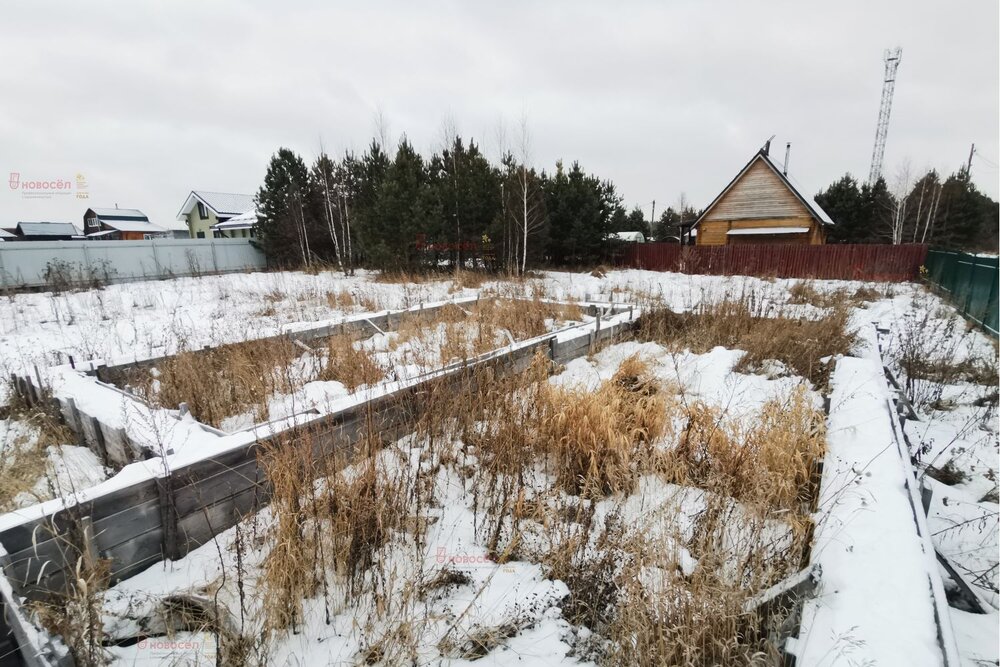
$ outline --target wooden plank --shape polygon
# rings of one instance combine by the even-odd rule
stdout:
[[[156,562],[163,560],[167,556],[160,551],[163,540],[162,530],[156,529],[142,534],[105,552],[102,556],[111,559],[111,573],[114,580],[119,581],[124,579]]]
[[[263,499],[254,487],[207,508],[200,512],[194,513],[179,520],[178,527],[179,551],[185,554],[211,540],[214,536],[236,524],[240,519],[253,513],[259,506]]]
[[[222,499],[256,485],[259,478],[257,461],[255,457],[233,467],[225,467],[215,474],[197,481],[190,485],[174,489],[174,505],[177,517],[183,517],[201,508],[215,503]]]
[[[33,544],[43,542],[52,538],[53,533],[59,534],[69,530],[72,525],[71,512],[80,512],[94,517],[95,524],[100,526],[102,518],[121,512],[123,507],[128,508],[142,503],[156,496],[155,484],[152,479],[143,481],[68,508],[63,509],[51,515],[8,528],[0,534],[0,541],[11,554],[30,548]]]
[[[159,497],[125,508],[118,512],[95,521],[94,527],[98,548],[102,551],[108,551],[118,545],[146,532],[162,529],[162,516]]]

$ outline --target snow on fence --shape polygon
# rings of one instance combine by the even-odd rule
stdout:
[[[153,239],[138,241],[74,241],[14,242],[0,243],[0,288],[9,289],[36,287],[63,287],[81,284],[101,284],[261,269],[266,267],[265,255],[246,239]]]
[[[111,583],[121,581],[166,558],[179,559],[268,502],[269,493],[256,456],[262,444],[289,437],[310,438],[314,459],[339,454],[344,461],[352,454],[354,445],[370,428],[391,438],[403,436],[410,417],[419,413],[423,393],[435,383],[466,383],[473,369],[488,367],[501,374],[524,371],[537,352],[560,364],[588,353],[598,341],[608,340],[630,329],[637,314],[630,306],[602,306],[618,314],[592,322],[517,343],[412,380],[389,383],[386,387],[354,396],[351,404],[324,415],[297,415],[282,423],[215,437],[214,442],[185,450],[183,457],[164,456],[130,464],[106,482],[73,495],[0,516],[0,544],[9,554],[1,565],[16,594],[35,600],[64,589],[78,558],[96,556],[110,561]],[[32,377],[19,379],[19,390],[32,401],[41,397]]]
[[[745,275],[763,277],[855,280],[900,282],[916,279],[927,255],[927,246],[918,244],[908,245],[769,245],[685,246],[668,243],[630,244],[625,250],[620,261],[624,267],[695,274],[720,275]]]

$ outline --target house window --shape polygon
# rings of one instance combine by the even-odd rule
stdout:
[[[86,224],[87,228],[95,228],[99,227],[98,217],[91,217],[86,219]]]
[[[203,231],[198,231],[196,235],[197,238],[205,238],[205,232]]]
[[[208,218],[208,214],[204,203],[199,201],[197,204],[199,219],[203,220]]]

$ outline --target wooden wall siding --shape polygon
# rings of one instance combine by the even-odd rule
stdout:
[[[797,218],[779,218],[732,220],[704,220],[697,226],[696,245],[715,246],[733,244],[767,243],[820,244],[825,241],[825,234],[821,224],[810,217],[801,217]],[[779,235],[772,237],[764,237],[752,235],[742,236],[730,236],[726,233],[732,229],[758,229],[765,227],[805,227],[811,231],[800,235]]]
[[[651,270],[714,275],[743,275],[765,277],[884,281],[908,281],[916,279],[927,255],[928,246],[919,244],[905,245],[792,245],[788,244],[772,245],[753,244],[717,246],[684,246],[666,243],[648,243],[629,245],[623,256],[622,265],[626,267]]]
[[[341,412],[323,416],[295,430],[271,435],[261,441],[174,469],[161,478],[145,480],[0,531],[0,542],[9,555],[3,561],[3,570],[18,595],[40,600],[64,588],[77,560],[85,552],[111,560],[111,583],[127,578],[166,558],[178,559],[266,504],[270,494],[256,455],[262,441],[286,442],[292,438],[310,438],[314,460],[333,457],[341,467],[350,463],[356,443],[371,425],[386,440],[403,436],[421,410],[421,397],[438,384],[458,387],[469,380],[473,367],[487,367],[498,373],[523,372],[538,351],[559,364],[590,353],[597,343],[625,333],[634,324],[631,320],[606,326],[557,342],[554,334],[508,353],[472,361],[443,375]],[[29,378],[18,378],[20,389],[31,395],[33,386]],[[628,304],[616,304],[611,312],[631,312]]]
[[[728,242],[729,245],[782,245],[786,244],[797,245],[809,245],[811,242],[812,235],[809,231],[798,234],[764,235],[740,236],[729,237]]]
[[[750,168],[715,205],[707,214],[699,227],[707,220],[734,220],[750,218],[760,219],[777,218],[794,218],[811,217],[809,211],[772,170],[761,160],[757,160]]]

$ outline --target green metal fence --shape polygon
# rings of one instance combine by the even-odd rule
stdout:
[[[982,257],[960,252],[937,250],[929,250],[925,263],[927,280],[946,294],[948,299],[967,317],[980,324],[989,333],[994,336],[998,336],[998,281],[1000,281],[1000,262],[997,257]]]

